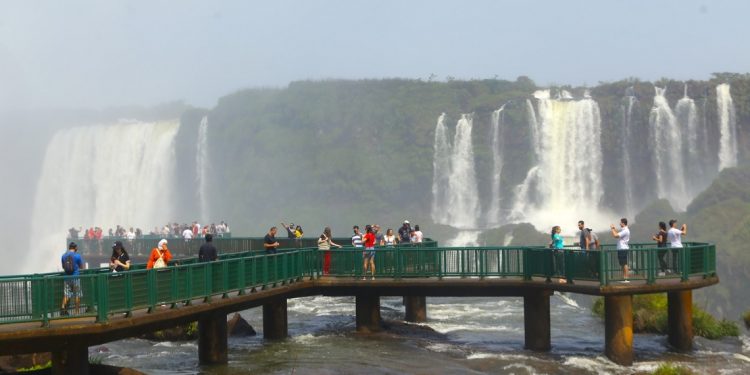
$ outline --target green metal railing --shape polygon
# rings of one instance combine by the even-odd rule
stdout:
[[[162,237],[156,236],[146,236],[146,237],[130,240],[119,238],[109,238],[102,241],[101,251],[96,240],[74,240],[79,246],[78,252],[84,256],[97,254],[104,256],[111,254],[111,246],[115,240],[121,241],[130,255],[149,255],[151,250],[156,247]],[[264,251],[263,237],[214,237],[213,244],[220,253],[239,253],[253,250],[258,251]],[[168,241],[168,246],[173,256],[196,256],[201,245],[205,243],[202,238],[187,241],[182,238],[170,237]],[[276,237],[280,244],[280,248],[300,248],[317,247],[317,237],[295,239]],[[346,246],[351,246],[351,238],[347,237],[333,238],[334,243]],[[421,247],[436,247],[438,242],[426,238]]]
[[[277,254],[268,255],[263,252],[251,251],[223,254],[214,262],[199,262],[194,258],[181,260],[178,265],[156,270],[146,270],[143,264],[136,264],[127,272],[112,273],[107,269],[84,270],[77,277],[54,273],[0,277],[0,324],[37,321],[46,326],[50,320],[84,316],[95,317],[98,322],[105,322],[111,314],[130,314],[134,311],[144,309],[152,310],[161,305],[173,306],[199,299],[208,299],[234,292],[244,293],[247,289],[272,287],[322,275],[325,252],[312,248],[281,249]],[[618,251],[606,244],[601,251],[588,251],[570,248],[558,251],[541,247],[435,247],[429,244],[421,247],[376,248],[376,278],[431,278],[464,277],[468,278],[513,277],[529,280],[536,278],[543,280],[561,279],[568,283],[584,282],[604,286],[623,279],[623,272],[618,260]],[[626,252],[630,273],[629,279],[652,284],[661,279],[678,279],[684,281],[696,276],[708,277],[716,274],[716,250],[714,244],[686,243],[683,249],[656,248],[651,245],[635,244]],[[344,248],[330,251],[330,277],[363,277],[362,248]],[[70,303],[67,310],[60,311],[65,283],[72,280],[81,285],[80,310]]]

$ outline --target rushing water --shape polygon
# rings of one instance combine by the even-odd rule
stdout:
[[[457,123],[454,138],[452,145],[448,144],[447,130],[444,123],[444,114],[437,120],[434,153],[434,163],[433,200],[432,215],[436,222],[451,225],[458,228],[476,228],[479,211],[479,201],[472,138],[473,118],[472,114],[463,114]],[[447,181],[440,179],[447,175]]]
[[[504,127],[502,123],[503,112],[505,105],[497,110],[493,111],[491,119],[491,145],[493,158],[492,181],[490,203],[490,207],[487,214],[487,222],[491,227],[501,223],[500,210],[502,198],[501,195],[501,177],[503,166],[503,158],[504,144],[502,135]]]
[[[529,221],[543,227],[551,226],[553,222],[574,222],[582,217],[591,218],[599,218],[603,215],[599,204],[603,195],[602,172],[603,160],[601,146],[601,119],[598,105],[586,92],[580,100],[574,100],[570,93],[563,90],[553,100],[549,90],[542,90],[534,93],[537,103],[537,113],[530,115],[529,124],[538,164],[530,169],[525,180],[516,190],[516,196],[512,215],[516,221]]]
[[[733,167],[737,165],[737,134],[735,112],[733,101],[731,96],[729,84],[721,84],[716,87],[719,126],[720,132],[719,157],[719,164],[718,169],[721,170],[728,167]]]
[[[604,329],[602,320],[591,315],[588,298],[575,299],[556,293],[551,299],[552,352],[540,353],[523,350],[523,298],[427,298],[428,322],[424,324],[403,324],[404,309],[400,298],[381,297],[382,316],[391,328],[382,333],[369,335],[355,334],[354,297],[309,297],[289,300],[288,313],[290,339],[278,342],[267,342],[262,339],[262,308],[257,308],[240,313],[260,332],[256,337],[229,338],[229,363],[225,365],[199,366],[196,342],[170,342],[158,343],[140,339],[129,339],[90,348],[91,354],[102,359],[103,363],[132,367],[150,374],[288,374],[292,373],[369,374],[417,373],[426,374],[483,373],[512,374],[634,374],[655,369],[660,363],[668,361],[689,367],[700,373],[740,374],[750,372],[750,339],[713,341],[695,338],[695,351],[690,354],[673,353],[668,349],[665,336],[638,334],[634,336],[635,364],[631,367],[618,366],[604,357]]]
[[[208,200],[208,180],[207,175],[210,168],[208,148],[208,117],[204,116],[200,122],[197,141],[196,164],[196,180],[198,188],[197,191],[201,218],[204,223],[208,223],[210,216]]]
[[[634,203],[635,199],[634,194],[634,186],[633,172],[631,153],[632,146],[631,144],[634,131],[634,121],[633,116],[634,108],[638,101],[634,95],[632,87],[630,87],[624,99],[624,104],[622,110],[623,116],[622,121],[624,140],[622,145],[623,163],[623,177],[625,205],[625,209],[627,217],[633,217],[635,208]]]
[[[175,155],[174,140],[180,124],[175,121],[149,123],[131,122],[105,126],[78,127],[58,131],[49,143],[38,183],[32,221],[30,254],[26,257],[28,264],[17,273],[30,273],[60,270],[59,255],[64,251],[65,237],[70,226],[101,226],[105,231],[118,225],[143,225],[146,230],[157,224],[162,224],[171,218],[172,204],[170,198],[174,191],[173,182],[175,178]]]

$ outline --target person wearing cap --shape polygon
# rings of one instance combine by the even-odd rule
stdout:
[[[64,271],[67,257],[72,257],[73,268],[72,272],[68,273],[70,276],[66,277],[64,281],[64,292],[61,309],[61,315],[68,315],[67,306],[70,300],[73,299],[76,309],[76,313],[80,311],[80,298],[82,294],[80,280],[77,276],[80,274],[80,269],[84,269],[84,263],[81,255],[77,253],[78,245],[74,242],[70,242],[68,246],[68,251],[62,256],[61,261]]]
[[[122,272],[130,269],[130,260],[129,255],[125,249],[121,241],[115,241],[112,247],[113,250],[110,262],[110,269],[114,272]]]
[[[217,258],[217,251],[212,242],[213,238],[213,234],[206,234],[204,238],[205,238],[205,243],[200,247],[198,257],[200,262],[204,262],[215,261]]]
[[[407,244],[410,243],[411,239],[411,234],[412,230],[410,226],[410,224],[408,220],[404,220],[402,227],[398,229],[399,238],[399,242],[403,244]]]

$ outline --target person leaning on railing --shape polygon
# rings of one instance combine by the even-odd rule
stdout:
[[[125,250],[121,241],[116,241],[112,247],[113,251],[110,262],[110,269],[114,272],[120,272],[124,271],[129,270],[130,266],[130,260],[129,255],[126,250]]]
[[[323,275],[327,275],[330,273],[331,255],[330,250],[332,246],[339,248],[343,247],[342,246],[333,242],[332,237],[331,231],[330,227],[325,227],[323,233],[319,238],[317,242],[319,250],[324,251],[323,256]]]

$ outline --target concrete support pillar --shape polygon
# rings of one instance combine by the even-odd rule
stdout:
[[[551,349],[550,320],[550,298],[551,292],[546,290],[530,292],[524,296],[524,320],[525,342],[525,348],[530,350],[541,351],[547,351]]]
[[[668,292],[668,341],[674,348],[680,351],[687,351],[692,350],[693,336],[692,313],[692,290],[683,290],[685,291]]]
[[[631,294],[622,296],[605,296],[605,353],[608,358],[619,365],[628,366],[633,364],[633,329],[632,298]]]
[[[288,334],[287,306],[287,302],[286,298],[281,298],[263,305],[263,331],[265,339],[275,340],[287,338]]]
[[[84,345],[68,345],[65,350],[53,352],[51,353],[52,367],[52,375],[86,375],[90,374],[89,362],[88,361],[88,347]]]
[[[380,297],[377,295],[356,295],[356,329],[358,332],[367,333],[377,332],[381,330],[380,321]]]
[[[199,362],[202,364],[223,364],[228,362],[228,345],[227,322],[226,314],[217,312],[213,312],[201,318],[198,322],[198,330]]]
[[[426,300],[426,296],[403,296],[403,303],[405,307],[405,320],[409,322],[418,323],[422,323],[427,321]]]

